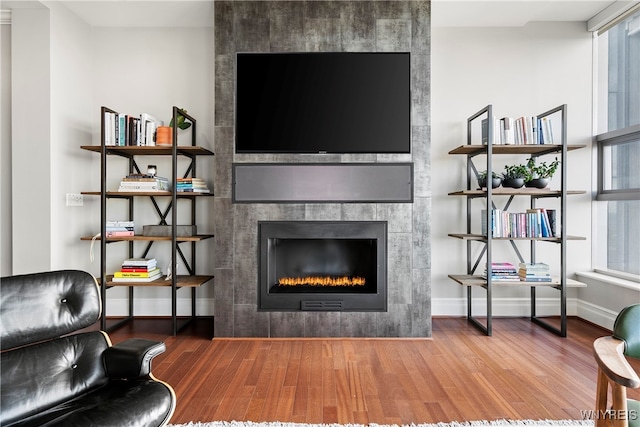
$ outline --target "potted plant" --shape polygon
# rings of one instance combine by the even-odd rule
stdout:
[[[505,166],[505,172],[502,174],[503,178],[502,183],[503,187],[516,188],[520,188],[524,186],[525,180],[528,176],[528,168],[524,165],[520,164],[518,165],[509,165]]]
[[[487,170],[480,172],[477,177],[479,187],[482,188],[486,188],[487,186]],[[500,186],[501,185],[502,179],[496,172],[492,172],[492,188],[496,188]]]
[[[162,126],[158,127],[156,137],[156,145],[172,145],[173,141],[173,135],[174,121],[173,116],[168,126]],[[185,130],[191,126],[191,122],[187,120],[185,116],[179,113],[178,113],[175,126],[181,130]],[[186,110],[182,110],[182,111],[186,112]]]
[[[541,189],[546,187],[550,178],[554,175],[559,165],[557,157],[549,164],[543,162],[536,164],[536,157],[530,157],[527,162],[528,175],[525,181],[525,186],[528,187],[539,188]]]

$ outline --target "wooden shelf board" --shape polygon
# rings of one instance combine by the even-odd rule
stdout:
[[[160,278],[151,282],[112,282],[113,275],[107,275],[106,279],[107,287],[113,287],[124,286],[128,287],[135,286],[151,286],[156,287],[160,286],[165,287],[171,287],[172,284],[171,280],[164,280],[167,278],[164,275]],[[205,284],[214,278],[214,276],[196,275],[191,276],[189,275],[179,275],[177,278],[177,287],[199,287]]]
[[[109,198],[125,198],[141,196],[161,197],[165,197],[172,196],[172,193],[169,191],[160,191],[142,192],[138,191],[134,192],[112,191],[108,191],[105,195]],[[177,197],[180,198],[203,197],[214,196],[213,192],[208,193],[188,192],[176,192]],[[80,193],[84,195],[100,196],[102,192],[98,191],[88,191]]]
[[[493,237],[492,241],[493,240],[526,240],[524,241],[536,240],[543,241],[560,242],[561,239],[558,237],[539,237],[535,238],[529,237],[516,238],[502,237]],[[458,233],[449,233],[448,236],[460,239],[467,240],[486,241],[488,237],[481,235],[476,234]],[[579,236],[567,236],[566,239],[569,240],[586,240],[586,238]]]
[[[493,280],[491,285],[501,286],[520,287],[543,286],[560,286],[561,284],[559,278],[553,277],[551,282],[537,282],[515,281],[501,281]],[[447,276],[463,286],[479,286],[483,287],[486,286],[487,282],[482,276],[474,275],[453,275],[451,274]],[[567,279],[567,287],[586,287],[587,285],[572,279]]]
[[[171,241],[172,237],[170,236],[154,236],[134,235],[136,236],[114,237],[108,238],[107,241]],[[196,242],[215,237],[213,234],[198,234],[200,235],[188,236],[180,236],[175,239],[179,242]],[[85,236],[80,238],[83,240],[92,240],[95,238],[92,236]],[[97,237],[96,240],[101,240],[101,237]]]
[[[511,189],[513,188],[496,188],[492,190],[492,195],[504,195],[543,196],[552,196],[561,197],[561,190],[556,190],[529,188]],[[487,192],[486,189],[476,189],[474,190],[462,190],[448,193],[448,195],[455,196],[474,196],[485,197]],[[587,193],[583,190],[569,190],[566,195],[577,195]]]
[[[563,146],[559,144],[538,144],[534,145],[492,145],[493,154],[537,154],[547,152],[560,152]],[[462,145],[450,151],[449,154],[463,154],[465,155],[482,153],[487,151],[487,145],[482,145],[473,144],[471,145]],[[570,151],[587,147],[583,144],[576,145],[567,145],[567,150]]]
[[[107,154],[112,154],[124,156],[147,155],[172,155],[172,146],[107,146],[106,149]],[[177,149],[178,154],[185,155],[214,155],[214,153],[208,149],[198,146],[178,146]],[[84,145],[80,148],[89,151],[100,153],[102,147],[99,145]]]

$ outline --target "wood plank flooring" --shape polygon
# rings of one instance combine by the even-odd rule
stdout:
[[[173,385],[177,395],[177,408],[171,422],[176,424],[190,421],[235,420],[322,423],[355,423],[406,424],[501,419],[582,419],[582,411],[594,409],[596,366],[592,353],[592,341],[608,332],[578,319],[569,319],[568,338],[558,337],[524,319],[494,319],[494,336],[487,338],[461,318],[434,318],[433,339],[211,339],[212,319],[200,320],[180,333],[177,337],[169,336],[170,325],[163,319],[137,319],[110,334],[114,343],[133,336],[163,340],[168,350],[154,360],[153,375]],[[640,398],[640,393],[633,391],[629,397]]]

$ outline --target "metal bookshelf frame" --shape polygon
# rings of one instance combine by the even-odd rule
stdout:
[[[491,266],[494,240],[508,240],[520,262],[526,261],[514,241],[524,239],[492,237],[490,226],[492,217],[492,209],[496,208],[494,201],[494,190],[490,184],[493,168],[493,156],[499,154],[517,154],[535,157],[551,154],[558,154],[560,158],[560,191],[520,192],[516,190],[501,193],[509,196],[502,210],[507,210],[514,198],[521,195],[529,196],[531,209],[535,208],[538,199],[551,197],[560,198],[560,207],[558,221],[560,235],[555,238],[527,238],[523,240],[530,240],[530,262],[534,263],[536,258],[536,245],[539,240],[560,244],[560,272],[559,281],[544,285],[559,290],[560,319],[558,328],[537,314],[537,301],[536,290],[541,284],[530,283],[531,321],[536,324],[562,337],[567,336],[567,311],[566,302],[567,294],[566,243],[568,239],[583,239],[578,237],[568,237],[566,230],[566,207],[567,195],[585,193],[580,191],[567,192],[567,153],[569,149],[583,148],[583,145],[568,146],[567,141],[567,105],[562,105],[544,112],[536,117],[540,118],[557,114],[561,114],[561,143],[545,145],[494,145],[494,118],[492,105],[487,105],[467,119],[467,145],[453,150],[448,154],[466,154],[467,190],[449,194],[466,196],[466,235],[450,234],[450,236],[466,239],[466,276],[449,276],[467,288],[467,320],[490,337],[493,332],[493,286],[500,283],[493,280]],[[487,236],[473,235],[471,221],[472,207],[471,203],[474,198],[486,198],[486,212]],[[472,311],[474,286],[484,288],[486,292],[486,319],[483,323]],[[486,155],[487,187],[481,191],[472,190],[472,182],[479,176],[474,160],[479,155]],[[487,119],[486,127],[487,145],[472,145],[473,124],[477,119]],[[487,279],[475,274],[483,259],[486,261]],[[473,242],[480,242],[483,246],[477,258],[473,259]],[[580,286],[579,282],[571,282],[575,286]]]
[[[134,206],[136,197],[148,197],[153,205],[159,220],[158,225],[171,225],[171,306],[172,332],[174,336],[196,318],[196,287],[213,279],[213,276],[196,276],[196,242],[214,236],[212,235],[201,235],[191,239],[180,239],[177,235],[177,213],[178,199],[189,199],[191,214],[191,224],[196,224],[196,197],[201,196],[213,196],[213,194],[178,194],[176,185],[178,176],[178,155],[191,159],[182,177],[196,176],[196,158],[201,155],[214,155],[211,151],[196,146],[196,120],[185,111],[174,106],[172,112],[173,122],[177,124],[177,116],[182,115],[192,123],[191,146],[178,146],[178,128],[173,126],[173,143],[170,148],[164,147],[106,146],[105,141],[106,134],[105,125],[105,113],[118,114],[115,110],[102,106],[101,111],[101,143],[100,147],[90,146],[81,147],[95,152],[98,147],[101,158],[100,175],[101,186],[100,191],[100,208],[101,236],[106,236],[107,210],[108,198],[119,198],[127,200],[129,221],[134,219]],[[171,190],[162,194],[117,194],[107,191],[107,157],[113,155],[128,158],[128,173],[141,173],[134,157],[142,155],[171,155]],[[143,251],[141,257],[146,257],[154,242],[167,239],[154,238],[142,239],[133,238],[125,239],[109,239],[100,237],[100,283],[103,308],[101,319],[101,330],[111,331],[134,319],[134,285],[123,285],[128,287],[128,315],[122,319],[107,326],[106,310],[107,300],[107,290],[112,287],[108,285],[107,268],[107,244],[119,241],[128,241],[128,257],[134,257],[134,242],[140,240],[146,240],[146,247]],[[191,287],[191,315],[185,320],[177,316],[177,291],[183,287]],[[190,276],[196,278],[187,284],[181,283],[177,274],[178,256],[180,257]],[[162,211],[155,197],[165,197],[170,196],[170,204]],[[191,256],[188,260],[178,244],[188,242],[191,246]],[[167,224],[167,217],[171,213],[171,224]],[[151,282],[144,286],[154,286]],[[95,194],[90,191],[83,194]]]

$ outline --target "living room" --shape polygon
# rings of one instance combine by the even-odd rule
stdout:
[[[169,123],[174,105],[198,119],[197,130],[178,131],[178,145],[188,144],[194,132],[198,145],[215,152],[215,156],[198,160],[198,173],[216,193],[197,202],[198,231],[216,236],[197,244],[197,273],[216,277],[195,290],[195,313],[206,320],[206,335],[221,339],[202,353],[214,363],[248,350],[244,364],[264,348],[243,338],[314,338],[383,337],[428,339],[442,366],[434,371],[443,384],[451,371],[477,378],[474,383],[454,378],[453,395],[463,395],[468,384],[476,387],[486,379],[466,364],[497,364],[495,355],[507,355],[506,364],[512,363],[511,347],[541,355],[532,370],[545,374],[520,384],[517,379],[492,397],[493,410],[509,398],[504,393],[534,381],[553,396],[553,382],[566,385],[579,380],[578,392],[591,397],[593,357],[583,351],[590,343],[570,341],[573,334],[583,341],[597,329],[610,330],[620,309],[640,300],[637,266],[631,259],[631,271],[607,276],[607,201],[598,199],[597,134],[603,133],[600,113],[606,109],[598,83],[603,73],[598,29],[639,2],[603,1],[495,2],[438,0],[407,2],[162,1],[158,2],[10,1],[2,2],[2,100],[0,276],[76,268],[100,277],[100,239],[91,240],[100,230],[101,156],[80,146],[101,146],[101,106],[132,114],[149,113]],[[497,323],[493,337],[484,337],[465,322],[468,303],[481,318],[486,310],[487,293],[476,288],[469,303],[465,288],[448,276],[467,272],[467,242],[449,235],[463,232],[467,218],[466,198],[449,195],[467,187],[466,158],[449,152],[467,143],[467,118],[491,104],[496,117],[535,115],[566,104],[568,113],[566,131],[568,144],[585,147],[569,152],[566,161],[568,190],[579,190],[566,197],[566,233],[580,238],[565,241],[566,262],[561,266],[558,245],[541,242],[535,260],[549,264],[553,272],[583,285],[566,289],[566,314],[571,320],[565,347],[547,339],[548,331],[522,333],[531,311],[530,287],[496,286],[492,293],[493,316],[515,321]],[[352,51],[410,52],[412,59],[411,153],[398,154],[241,154],[234,149],[235,52]],[[258,310],[258,223],[272,221],[355,221],[386,221],[389,254],[387,311],[372,313],[300,312],[283,313]],[[244,203],[234,201],[233,165],[268,164],[412,164],[412,196],[410,202]],[[159,376],[176,386],[179,396],[192,396],[194,381],[202,392],[212,392],[198,375],[211,375],[196,351],[186,360],[198,368],[186,374],[177,348],[185,343],[167,333],[169,356],[161,362]],[[134,315],[152,321],[172,315],[170,287],[135,287]],[[415,350],[410,339],[382,342],[384,368],[411,363],[395,357]],[[130,299],[125,287],[109,289],[105,316],[115,318],[127,315]],[[558,317],[562,308],[557,288],[538,291],[538,316]],[[344,364],[334,347],[343,343],[308,341],[290,352],[331,355]],[[482,401],[455,412],[456,397],[438,420],[477,419]],[[129,168],[128,159],[111,159],[107,188],[115,189]],[[127,254],[127,248],[109,244],[106,273],[116,271]],[[136,227],[158,222],[152,205],[140,202],[135,213]],[[576,353],[587,379],[571,379],[565,354]],[[188,317],[192,301],[187,290],[178,290],[177,313]],[[172,256],[166,245],[152,253],[165,275]],[[166,156],[140,165],[154,164],[160,176],[171,176],[172,164]],[[111,200],[109,220],[127,219],[127,205]],[[517,262],[507,245],[495,244],[493,260]],[[637,226],[628,228],[627,258],[637,253]],[[521,155],[495,161],[494,170],[501,171],[506,161],[525,161]],[[199,419],[183,409],[176,422]],[[244,386],[223,376],[224,389]],[[518,342],[521,335],[541,337],[540,341]],[[551,181],[551,189],[560,189],[560,172]],[[546,357],[560,361],[557,369],[548,368]],[[528,209],[527,201],[514,201],[514,209]],[[535,409],[535,388],[526,405]],[[458,359],[458,350],[468,355],[472,348],[479,353]],[[176,274],[187,274],[187,268],[179,262]],[[192,410],[200,400],[184,399]],[[560,201],[543,201],[560,210]],[[81,203],[68,203],[69,197],[79,196]],[[474,228],[479,224],[479,213],[473,213]],[[555,414],[564,411],[559,398]],[[240,358],[224,367],[231,371]],[[389,423],[411,418],[388,418]],[[482,252],[474,245],[472,257]]]
[[[90,246],[79,237],[95,235],[99,227],[99,197],[85,196],[81,207],[65,205],[65,195],[100,188],[99,157],[78,149],[82,145],[100,145],[99,109],[102,105],[128,112],[147,112],[168,121],[174,104],[201,118],[196,141],[215,152],[216,161],[245,161],[241,154],[233,158],[233,146],[220,144],[229,128],[215,125],[211,117],[224,117],[225,107],[234,103],[222,86],[233,83],[224,76],[213,79],[217,70],[224,70],[215,48],[215,4],[208,2],[184,2],[167,18],[170,2],[159,2],[156,8],[98,4],[91,2],[54,2],[39,4],[17,2],[11,16],[12,25],[3,25],[3,43],[10,41],[12,76],[11,108],[3,108],[4,137],[15,142],[3,146],[3,170],[12,172],[12,179],[3,178],[3,212],[2,275],[73,267],[99,275],[99,264],[90,260]],[[640,300],[637,283],[615,279],[602,281],[591,272],[602,263],[598,248],[602,203],[593,200],[596,183],[593,137],[595,104],[594,81],[596,72],[593,33],[586,28],[588,19],[603,18],[598,13],[614,13],[603,5],[558,2],[574,14],[536,15],[509,2],[468,5],[467,14],[455,12],[459,2],[433,2],[425,13],[431,31],[422,35],[428,53],[420,70],[430,81],[423,94],[429,111],[414,113],[415,134],[423,131],[414,162],[417,177],[413,204],[377,205],[377,220],[394,216],[390,230],[407,251],[413,238],[426,241],[412,261],[413,274],[419,276],[431,298],[423,304],[426,323],[433,316],[465,316],[465,290],[446,276],[466,269],[464,244],[447,236],[463,228],[466,215],[463,200],[447,194],[465,186],[464,158],[447,155],[450,150],[465,143],[466,119],[487,104],[493,104],[497,115],[537,114],[559,105],[568,105],[567,138],[570,144],[584,144],[587,148],[569,154],[567,188],[584,190],[584,194],[571,196],[567,205],[567,232],[587,239],[567,243],[567,276],[588,283],[587,287],[567,290],[567,314],[610,328],[617,312],[626,302]],[[216,267],[233,264],[233,252],[221,237],[203,244],[197,255],[203,273],[216,275],[216,285],[197,289],[197,315],[221,316],[213,294],[230,269]],[[232,174],[218,163],[206,162],[199,168],[215,188],[216,198],[198,206],[203,228],[221,233],[229,225],[210,212],[232,209],[242,213],[243,205],[230,206]],[[526,316],[530,310],[527,289],[499,289],[494,296],[494,316]],[[136,295],[135,312],[142,316],[165,315],[168,295],[165,289],[142,289]],[[117,316],[126,312],[127,296],[122,290],[112,290],[107,314]],[[405,319],[391,320],[390,335],[428,335],[429,328],[412,332]],[[420,211],[429,219],[429,227],[412,237],[410,218]],[[558,314],[557,293],[542,295],[541,313]],[[31,180],[18,179],[25,172],[47,175],[50,185],[34,186]],[[321,204],[304,219],[342,216]],[[327,162],[337,157],[304,155],[303,162]],[[412,159],[407,155],[379,155],[376,161]],[[410,305],[411,296],[399,290],[398,305]],[[233,325],[217,325],[222,336],[233,335]],[[336,40],[330,34],[320,41],[334,51]],[[189,298],[178,298],[178,311],[188,311]],[[159,159],[159,175],[170,173],[169,164]],[[245,302],[253,303],[255,290],[243,291]],[[557,255],[549,254],[549,263],[558,271]],[[274,156],[272,161],[287,162],[292,156]],[[169,258],[165,252],[157,256],[163,267]],[[110,257],[113,270],[121,260],[117,255]],[[121,177],[115,172],[109,185],[115,185]],[[478,293],[478,309],[482,311],[484,297]],[[153,214],[143,210],[138,216],[145,220]],[[256,331],[236,331],[237,336],[250,335]],[[32,251],[33,242],[38,242],[39,251]],[[546,262],[546,251],[537,255]],[[34,121],[48,126],[30,126]],[[349,155],[337,159],[349,162]]]

